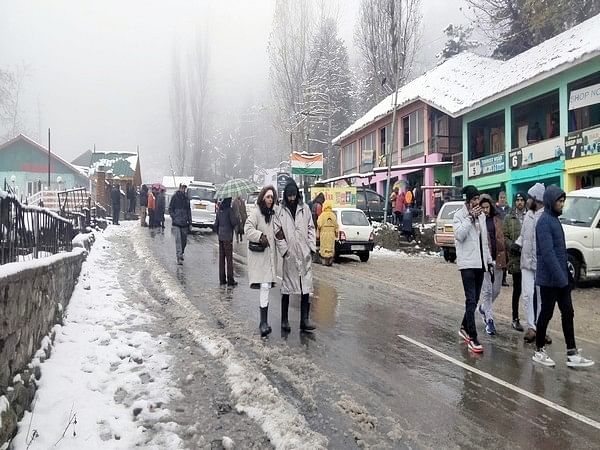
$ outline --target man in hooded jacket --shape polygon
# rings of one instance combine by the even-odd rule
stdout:
[[[312,256],[316,251],[316,244],[315,229],[311,212],[308,206],[303,202],[301,194],[294,180],[290,179],[284,189],[282,206],[274,216],[274,229],[276,246],[283,259],[282,282],[281,288],[282,298],[281,329],[285,331],[290,331],[288,316],[289,296],[298,293],[301,297],[301,307],[300,330],[305,331],[311,331],[316,328],[309,319],[310,305],[310,295],[313,291]]]
[[[536,284],[540,286],[541,304],[541,311],[537,322],[536,345],[533,361],[545,366],[551,367],[556,364],[548,355],[544,346],[546,329],[553,315],[555,304],[558,303],[561,314],[563,332],[567,349],[567,367],[588,367],[594,364],[592,360],[585,358],[577,348],[574,333],[574,313],[572,303],[571,292],[573,281],[567,266],[568,259],[564,232],[559,219],[563,209],[566,195],[558,186],[548,186],[544,194],[544,212],[537,222],[536,229],[537,260],[536,277]]]

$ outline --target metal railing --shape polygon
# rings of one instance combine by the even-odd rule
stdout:
[[[458,153],[452,154],[452,171],[455,172],[459,172],[463,170],[463,154],[464,153],[460,152]]]
[[[407,160],[413,159],[424,155],[424,142],[419,142],[402,148],[401,153],[401,158],[403,162]]]
[[[73,225],[69,220],[60,216],[55,212],[36,206],[22,205],[14,196],[2,191],[0,195],[0,265],[13,262],[35,259],[65,251],[72,251],[72,240],[75,233]]]

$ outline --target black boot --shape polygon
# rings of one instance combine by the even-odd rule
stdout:
[[[314,325],[310,320],[309,315],[310,307],[309,298],[309,294],[303,294],[301,298],[301,314],[300,329],[303,331],[311,331],[317,329]]]
[[[260,310],[260,323],[259,327],[261,334],[262,337],[264,337],[271,333],[271,328],[268,324],[267,317],[268,319],[268,306],[266,307],[261,307]]]
[[[281,307],[281,329],[286,332],[290,332],[291,330],[288,319],[289,296],[284,294],[283,296],[282,294]]]

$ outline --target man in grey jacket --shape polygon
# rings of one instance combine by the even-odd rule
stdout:
[[[457,258],[457,264],[461,274],[465,296],[465,310],[459,334],[466,342],[470,350],[476,353],[483,353],[483,348],[478,339],[474,316],[481,292],[485,271],[493,268],[493,262],[489,250],[485,218],[479,205],[479,192],[476,187],[470,185],[464,187],[462,192],[466,201],[462,209],[454,214],[453,225]]]

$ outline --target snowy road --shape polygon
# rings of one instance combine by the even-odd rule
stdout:
[[[94,448],[220,448],[232,438],[237,448],[446,448],[593,448],[600,439],[600,371],[569,371],[562,362],[564,343],[557,334],[551,352],[559,363],[554,370],[533,366],[530,347],[524,347],[520,333],[501,333],[494,338],[482,337],[485,353],[477,357],[467,351],[455,330],[463,313],[459,304],[399,287],[397,281],[387,282],[369,272],[383,261],[410,270],[411,260],[379,253],[367,264],[348,259],[330,268],[316,265],[316,292],[311,312],[318,329],[313,335],[298,333],[299,299],[291,300],[290,311],[291,333],[282,335],[278,325],[280,315],[278,289],[271,291],[270,320],[274,332],[265,340],[258,333],[258,294],[247,286],[244,245],[236,246],[236,275],[239,285],[232,289],[218,286],[216,241],[213,234],[198,233],[190,236],[184,266],[175,265],[173,236],[127,223],[118,229],[112,227],[92,252],[69,307],[67,325],[60,330],[53,356],[42,365],[42,384],[32,426],[43,433],[30,448],[46,448],[43,444],[54,443],[73,404],[78,412],[78,437],[67,435],[57,448],[81,448],[82,434]],[[15,448],[25,448],[27,423],[32,417],[26,414]],[[582,344],[593,359],[600,360],[597,343],[590,339]],[[57,392],[64,383],[73,382],[73,393]],[[77,405],[87,388],[90,392],[86,408]],[[87,351],[75,345],[83,335]]]
[[[174,265],[174,245],[167,228],[165,235],[157,233],[147,239],[153,255],[207,320],[206,325],[218,329],[243,357],[256,367],[305,420],[310,430],[326,437],[330,448],[348,448],[356,445],[377,446],[384,448],[424,447],[481,447],[493,442],[499,447],[587,448],[600,437],[600,415],[598,411],[600,378],[598,370],[573,372],[560,362],[555,370],[546,370],[532,365],[530,347],[525,348],[520,335],[507,333],[494,338],[484,337],[485,354],[481,357],[471,355],[458,338],[456,329],[462,315],[462,307],[409,291],[400,291],[396,284],[387,284],[370,279],[369,265],[348,260],[331,268],[316,266],[317,278],[313,317],[319,328],[314,335],[302,335],[297,330],[299,315],[298,299],[291,306],[292,333],[282,336],[277,326],[279,317],[279,297],[276,289],[271,293],[270,320],[275,332],[264,342],[258,335],[257,293],[248,288],[245,273],[243,245],[237,246],[236,275],[240,285],[232,290],[218,287],[216,244],[214,234],[197,234],[191,237],[184,267]],[[561,361],[565,343],[556,335],[552,350],[557,361]],[[586,351],[596,360],[600,360],[597,344],[585,342]],[[451,360],[473,367],[481,372],[466,370]],[[444,359],[428,351],[427,347],[449,357]]]

